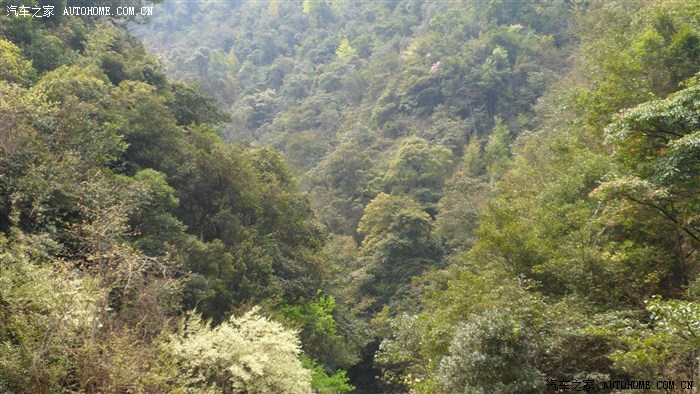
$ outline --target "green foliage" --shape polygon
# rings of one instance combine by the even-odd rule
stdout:
[[[40,94],[31,94],[18,85],[2,81],[0,85],[0,139],[0,158],[6,171],[12,170],[17,171],[28,165],[31,158],[36,155],[31,154],[33,146],[32,142],[37,140],[38,130],[43,129],[50,121],[56,110],[55,106],[45,102]]]
[[[99,301],[106,294],[89,278],[77,278],[72,276],[67,264],[53,268],[46,265],[42,243],[47,242],[50,248],[51,241],[40,237],[19,241],[0,237],[0,350],[0,386],[15,392],[47,392],[57,390],[65,383],[66,371],[76,367],[76,360],[71,355],[71,348],[79,347],[85,339],[81,333],[88,330]]]
[[[523,159],[514,163],[515,167],[499,182],[500,195],[490,201],[480,218],[480,227],[476,232],[480,239],[469,253],[478,261],[499,266],[514,275],[523,275],[541,282],[543,291],[559,295],[572,291],[582,297],[594,296],[605,298],[609,288],[594,278],[600,270],[611,266],[603,262],[606,258],[603,247],[607,241],[604,218],[600,217],[600,202],[588,195],[600,184],[600,180],[611,168],[610,160],[601,155],[592,154],[572,141],[556,137],[546,142],[535,139],[526,144],[521,151]]]
[[[346,324],[340,325],[334,316],[338,316],[343,323],[349,316],[342,316],[340,311],[336,310],[336,302],[334,297],[330,295],[320,295],[315,299],[299,305],[284,304],[278,307],[282,320],[288,325],[299,330],[299,336],[302,342],[302,346],[305,353],[327,366],[338,367],[347,367],[357,362],[357,338],[353,337]]]
[[[493,193],[484,176],[485,166],[480,142],[474,137],[465,151],[464,158],[460,169],[446,183],[443,196],[437,204],[438,215],[435,225],[437,235],[444,239],[450,245],[458,248],[472,246],[476,239],[474,232],[478,227],[479,213],[483,211],[489,198]]]
[[[166,253],[166,245],[180,241],[185,229],[183,225],[172,213],[180,203],[176,196],[176,190],[167,183],[165,175],[151,169],[144,169],[134,174],[134,180],[141,186],[138,190],[139,194],[136,198],[139,206],[131,217],[131,227],[137,229],[139,237],[136,243],[139,248],[150,255],[161,255]]]
[[[402,313],[390,320],[390,335],[383,339],[375,360],[384,370],[384,379],[405,385],[417,392],[425,393],[438,392],[450,392],[450,385],[443,386],[438,378],[442,360],[450,354],[450,343],[461,323],[482,315],[495,308],[513,308],[512,310],[539,316],[540,312],[536,309],[538,304],[520,285],[517,281],[495,272],[485,272],[479,275],[466,268],[461,268],[454,265],[442,271],[427,271],[415,284],[423,290],[418,310]],[[516,314],[511,314],[512,318],[517,320]],[[415,302],[408,307],[415,307]],[[532,356],[533,362],[537,358]]]
[[[444,185],[444,181],[449,171],[452,160],[452,154],[448,149],[441,146],[430,146],[427,141],[415,137],[405,140],[388,164],[388,169],[383,178],[384,189],[393,195],[404,194],[412,196],[416,201],[420,202],[428,213],[435,215],[435,205],[440,197],[440,192]]]
[[[396,197],[381,193],[373,200],[368,205],[358,228],[359,232],[365,236],[362,244],[363,250],[370,251],[378,247],[383,240],[394,233],[400,236],[412,237],[412,241],[427,242],[431,225],[428,216],[421,210],[419,205],[409,197]]]
[[[512,319],[511,314],[506,311],[488,311],[482,316],[476,316],[457,330],[450,346],[450,355],[442,360],[439,371],[438,380],[446,392],[456,393],[473,392],[507,393],[515,390],[519,392],[541,392],[545,382],[544,378],[531,363],[533,355],[531,350],[528,329]]]
[[[193,123],[198,124],[206,123],[213,124],[229,121],[230,117],[220,109],[215,100],[211,97],[200,92],[196,89],[181,82],[176,82],[171,85],[172,98],[168,99],[165,104],[169,107],[175,116],[179,126],[187,126]]]
[[[542,113],[543,125],[511,143],[513,123],[497,121],[483,153],[477,137],[466,150],[463,167],[452,177],[438,206],[437,232],[458,248],[449,270],[428,273],[413,285],[423,294],[419,306],[405,306],[406,313],[388,319],[386,336],[375,359],[384,371],[384,379],[407,386],[414,392],[479,392],[542,391],[543,376],[642,376],[646,367],[665,380],[674,375],[691,376],[690,365],[681,361],[696,357],[677,346],[668,331],[644,329],[637,312],[647,298],[658,292],[673,297],[679,295],[685,282],[697,273],[692,215],[695,165],[690,160],[695,129],[694,84],[667,99],[654,102],[624,112],[606,131],[615,151],[599,142],[603,124],[628,103],[638,104],[651,96],[624,84],[652,82],[645,79],[657,72],[656,82],[675,73],[665,54],[649,48],[667,46],[662,34],[648,33],[643,40],[647,56],[658,53],[659,59],[637,63],[636,52],[628,63],[614,65],[624,48],[602,54],[599,49],[619,38],[595,35],[598,53],[582,60],[607,64],[612,68],[561,82],[564,90],[566,84],[609,83],[594,86],[610,90],[606,101],[577,101],[586,110],[575,116],[566,111],[567,100],[553,112]],[[508,81],[498,66],[511,52],[503,40],[484,62],[485,87]],[[606,12],[624,17],[644,18],[644,11],[602,7],[583,19],[598,18]],[[612,320],[627,328],[610,335],[599,330]],[[672,83],[648,86],[658,92],[677,89]],[[500,283],[522,288],[513,294],[498,291]],[[576,318],[561,318],[564,308],[579,308]],[[611,310],[629,309],[628,320],[620,320]],[[576,349],[594,349],[599,358],[580,355]],[[675,20],[692,20],[691,13],[674,12]],[[587,330],[578,329],[576,319],[591,319]],[[628,74],[637,72],[646,75],[637,81]],[[547,100],[561,100],[558,89]],[[606,34],[627,23],[620,20]],[[507,307],[512,311],[502,315],[495,311]],[[519,380],[517,389],[506,386]],[[489,201],[478,204],[478,197]],[[549,297],[538,300],[539,293]],[[477,237],[465,237],[472,231]]]
[[[316,209],[322,222],[333,232],[343,234],[354,234],[362,216],[365,205],[374,197],[375,193],[371,190],[370,183],[375,175],[371,152],[362,149],[362,145],[366,140],[348,141],[342,144],[319,164],[314,181],[315,186],[313,193]]]
[[[330,1],[324,0],[304,0],[303,5],[303,12],[311,17],[315,21],[320,25],[322,25],[330,19],[333,15],[330,3]]]
[[[697,215],[698,202],[693,191],[699,186],[696,181],[698,170],[694,153],[700,125],[697,110],[698,87],[693,85],[676,93],[667,99],[649,102],[628,111],[607,129],[608,138],[617,147],[615,156],[631,175],[618,177],[603,184],[597,192],[605,198],[628,202],[641,211],[653,214],[661,224],[675,229],[666,236],[677,246],[675,253],[675,280],[683,284],[689,283],[690,272],[696,272],[697,263],[692,256],[697,247],[699,233],[693,218]]]
[[[410,278],[419,274],[429,267],[437,265],[440,257],[440,251],[431,239],[432,222],[428,214],[421,209],[417,202],[406,196],[392,196],[381,193],[368,204],[357,231],[364,236],[360,252],[363,264],[363,270],[367,276],[358,284],[363,291],[375,297],[374,308],[380,307],[392,301],[397,303],[408,291]]]
[[[700,307],[697,303],[677,300],[664,301],[660,297],[656,296],[646,301],[646,310],[649,315],[650,321],[648,325],[629,325],[618,330],[615,334],[619,335],[626,348],[615,351],[610,357],[616,366],[635,378],[645,375],[658,379],[666,379],[671,376],[675,376],[679,379],[690,379],[698,373],[697,366],[694,361],[698,356],[698,340],[700,316]]]
[[[184,138],[182,130],[178,129],[175,118],[166,106],[164,98],[154,94],[155,88],[147,83],[129,80],[122,83],[115,89],[115,99],[120,109],[121,121],[119,127],[124,139],[130,145],[125,154],[127,162],[136,168],[152,168],[169,174],[173,173],[181,158],[182,153],[181,148]]]
[[[38,20],[0,16],[0,386],[16,392],[290,392],[409,391],[418,393],[542,391],[546,377],[612,379],[691,379],[696,375],[700,228],[698,190],[699,109],[700,7],[693,2],[418,2],[411,0],[362,3],[312,0],[301,2],[166,2],[151,26],[136,27],[177,78],[197,84],[167,81],[156,58],[118,25],[88,17]],[[252,313],[231,317],[257,303],[289,328]],[[62,0],[49,2],[58,8],[71,5]]]
[[[662,98],[678,89],[682,81],[700,70],[700,61],[698,57],[697,18],[700,12],[695,6],[675,5],[671,1],[651,4],[638,3],[628,9],[613,6],[597,7],[587,16],[588,28],[581,32],[585,41],[583,61],[591,74],[590,81],[577,91],[579,108],[588,122],[595,127],[601,128],[614,119],[616,112],[655,98]]]
[[[494,129],[489,137],[488,143],[485,148],[484,155],[484,160],[486,163],[487,170],[490,175],[497,178],[505,172],[507,168],[510,155],[510,151],[511,137],[509,129],[503,123],[501,119],[496,118],[495,121]],[[470,166],[478,168],[478,164],[473,163],[469,163]]]
[[[44,75],[33,88],[45,95],[47,100],[52,101],[63,102],[68,101],[72,96],[84,102],[96,101],[107,94],[110,88],[108,79],[104,73],[98,68],[94,66],[90,66],[84,67],[76,65],[63,66]]]
[[[528,117],[536,100],[563,64],[560,58],[573,41],[567,29],[577,9],[561,2],[515,7],[504,17],[490,5],[462,3],[418,5],[409,1],[387,4],[360,4],[314,0],[280,5],[244,2],[217,15],[212,7],[165,4],[163,10],[169,16],[137,30],[146,42],[170,60],[170,71],[184,80],[199,79],[202,88],[230,106],[237,122],[227,130],[234,139],[254,140],[286,147],[298,134],[313,132],[314,137],[332,148],[311,152],[316,157],[296,167],[308,172],[319,162],[331,155],[343,136],[359,128],[382,128],[392,140],[414,133],[458,152],[467,141],[465,127],[484,135],[493,128],[493,116],[500,116],[509,127],[519,117]],[[212,60],[232,55],[240,61],[231,75],[224,75]],[[215,31],[196,22],[208,19],[220,20],[220,29]],[[195,42],[191,34],[172,34],[176,26],[199,35]],[[426,120],[434,114],[441,114],[435,127]],[[432,132],[443,133],[438,142],[427,136]],[[297,162],[297,148],[286,150]],[[229,82],[232,78],[236,86],[221,88]],[[338,31],[338,36],[329,35],[327,31]]]
[[[474,135],[470,140],[469,144],[465,150],[463,162],[463,172],[464,170],[469,177],[475,177],[484,173],[485,165],[480,141]],[[494,146],[489,149],[495,150],[494,148],[501,143],[495,142]],[[508,145],[507,140],[501,145]]]
[[[334,344],[342,341],[343,339],[338,333],[336,322],[333,316],[335,308],[335,299],[329,295],[323,295],[314,300],[310,301],[299,306],[286,304],[279,307],[279,311],[286,321],[288,321],[292,326],[300,329],[300,336],[304,343],[305,351],[321,359],[331,362],[332,358],[328,354],[323,354],[323,350],[334,346]],[[340,360],[343,357],[336,357]]]
[[[311,387],[319,393],[324,394],[340,394],[354,391],[356,387],[350,384],[346,371],[338,371],[332,375],[329,376],[324,369],[323,366],[318,364],[313,360],[302,354],[301,357],[301,361],[305,368],[311,371]]]
[[[4,40],[0,40],[0,79],[24,85],[28,85],[33,78],[36,72],[32,66],[31,62],[21,58],[22,50],[12,43]]]
[[[155,58],[147,54],[144,48],[132,38],[117,28],[107,25],[102,25],[100,29],[87,34],[85,46],[85,55],[89,58],[91,63],[99,66],[104,73],[115,86],[126,80],[141,81],[156,86],[162,85],[165,79]]]
[[[42,73],[53,70],[63,65],[71,64],[76,56],[76,53],[68,48],[65,42],[57,36],[45,34],[47,35],[40,35],[33,40],[32,44],[28,47],[29,57],[38,73]]]
[[[199,240],[189,240],[185,249],[188,256],[188,268],[197,274],[208,276],[207,281],[218,284],[203,311],[207,316],[220,318],[234,305],[240,304],[249,299],[283,294],[291,299],[310,296],[316,292],[320,274],[319,260],[313,254],[322,246],[323,238],[320,229],[311,214],[308,201],[297,189],[290,172],[277,152],[270,149],[248,150],[241,146],[227,146],[207,127],[189,127],[189,152],[173,178],[181,203],[177,210],[184,223]],[[187,303],[192,306],[203,300],[188,298]],[[192,295],[201,293],[192,289]]]
[[[169,392],[180,390],[184,377],[176,356],[162,348],[163,338],[175,338],[171,327],[183,312],[197,306],[230,329],[232,308],[267,298],[300,305],[318,292],[323,272],[317,253],[325,241],[305,195],[298,190],[292,174],[277,151],[226,145],[208,124],[228,119],[212,99],[181,83],[166,82],[155,61],[141,46],[116,27],[74,18],[62,25],[12,24],[12,40],[26,33],[28,38],[16,45],[2,39],[0,91],[0,235],[0,348],[0,386],[16,392],[117,392],[122,391]],[[299,353],[297,337],[271,322],[252,319],[272,336],[258,348],[270,349],[270,370],[281,372],[275,383],[250,383],[260,391],[309,391],[308,375],[296,358]],[[333,317],[333,299],[324,299],[312,307],[319,320],[318,329],[331,340],[317,342],[317,349],[327,349],[338,338]],[[277,339],[289,352],[290,374],[278,369],[276,350],[268,346]],[[36,62],[39,78],[29,62],[21,59],[23,54]],[[337,386],[348,390],[341,375],[334,375]],[[231,384],[224,372],[218,385]],[[212,382],[206,381],[192,390],[203,390]],[[252,354],[263,354],[251,346]]]
[[[351,45],[346,36],[341,36],[340,42],[336,51],[336,56],[339,60],[346,61],[350,60],[357,55],[357,51]]]
[[[317,301],[311,301],[301,306],[295,306],[287,305],[282,307],[280,311],[286,318],[307,326],[311,326],[314,330],[332,337],[337,336],[335,322],[332,314],[335,308],[335,301],[333,297],[329,295],[324,295],[319,297]]]

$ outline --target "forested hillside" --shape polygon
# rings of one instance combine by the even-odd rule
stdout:
[[[608,381],[673,381],[700,380],[700,103],[700,3],[673,1],[333,1],[163,1],[149,19],[61,15],[43,19],[18,17],[9,10],[19,2],[2,0],[0,18],[0,393],[125,393],[198,392],[227,393],[537,393],[552,390],[552,381],[605,388]],[[45,0],[38,5],[85,6],[85,1]],[[140,1],[95,1],[101,6],[142,5]]]

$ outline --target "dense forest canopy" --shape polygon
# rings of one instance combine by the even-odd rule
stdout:
[[[335,393],[539,393],[551,388],[552,381],[577,382],[603,389],[610,381],[673,381],[678,392],[682,381],[700,380],[700,183],[700,3],[667,1],[444,1],[400,0],[360,2],[326,0],[242,1],[41,0],[34,3],[0,0],[0,393],[90,392]],[[65,15],[60,9],[83,6],[153,8],[151,17]],[[53,17],[35,18],[15,14],[16,7],[55,7]]]

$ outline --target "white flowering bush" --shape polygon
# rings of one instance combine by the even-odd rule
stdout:
[[[300,349],[299,340],[294,332],[286,329],[280,324],[257,314],[257,307],[241,317],[234,317],[211,329],[208,322],[193,314],[184,319],[181,328],[178,333],[171,336],[165,347],[167,352],[171,354],[180,371],[179,384],[187,391],[219,393],[311,393],[310,372],[304,368],[299,360]]]

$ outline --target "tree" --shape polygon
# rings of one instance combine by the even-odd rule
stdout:
[[[496,179],[503,175],[507,169],[511,150],[510,146],[512,138],[508,128],[500,118],[495,118],[494,127],[484,151],[483,159],[486,164],[487,170],[490,176]]]
[[[689,283],[690,275],[697,266],[695,252],[700,246],[700,224],[694,219],[700,212],[697,207],[700,202],[695,193],[700,184],[697,180],[700,173],[700,163],[697,159],[697,147],[700,140],[700,117],[697,110],[697,101],[700,96],[700,85],[693,81],[690,87],[680,91],[666,99],[648,102],[623,113],[618,120],[606,129],[608,140],[616,147],[615,156],[622,164],[629,175],[620,176],[601,185],[597,191],[599,196],[613,200],[626,201],[641,210],[653,213],[668,231],[666,236],[675,247],[674,285],[679,286]]]
[[[351,46],[349,41],[345,35],[340,38],[340,42],[336,51],[336,56],[339,60],[347,62],[348,61],[353,60],[353,57],[357,56],[357,51]]]
[[[321,221],[334,233],[350,235],[354,235],[366,204],[377,194],[370,188],[370,182],[376,175],[377,171],[372,153],[362,147],[372,143],[372,136],[367,135],[363,138],[352,139],[341,144],[319,164],[313,175],[312,182],[314,188],[312,193],[315,209]]]
[[[368,204],[358,227],[358,233],[364,236],[360,252],[360,256],[364,259],[364,270],[370,275],[368,280],[362,285],[368,293],[377,297],[375,307],[384,305],[390,301],[398,301],[405,295],[412,277],[418,275],[426,269],[437,264],[440,258],[440,251],[432,242],[431,235],[432,223],[430,218],[412,198],[405,196],[393,196],[381,193]]]
[[[443,195],[437,205],[438,215],[436,222],[436,235],[443,237],[450,246],[463,247],[467,248],[473,246],[476,240],[475,231],[478,227],[480,213],[485,209],[487,201],[492,197],[493,192],[484,175],[485,169],[483,155],[481,151],[481,144],[476,137],[473,137],[465,152],[461,168],[446,182]]]
[[[0,39],[0,79],[20,84],[27,86],[34,76],[36,72],[32,66],[31,62],[21,57],[22,51],[20,48],[10,42]]]
[[[153,86],[143,82],[129,80],[123,82],[115,89],[114,96],[120,109],[119,131],[129,146],[125,153],[125,160],[130,166],[129,170],[133,172],[141,168],[151,168],[172,175],[182,160],[184,140],[185,136],[183,130],[177,127],[176,120],[172,113],[165,103],[165,98],[156,94]]]
[[[450,354],[441,361],[438,380],[446,393],[509,393],[515,391],[526,393],[540,393],[544,385],[544,378],[533,364],[532,360],[534,356],[528,327],[513,319],[509,312],[490,310],[481,315],[474,316],[457,330],[450,345]]]
[[[666,380],[691,380],[699,373],[697,360],[699,355],[698,349],[700,338],[700,305],[695,302],[676,300],[662,300],[661,297],[655,296],[646,301],[646,311],[649,317],[649,324],[641,324],[631,321],[617,329],[612,328],[610,333],[620,339],[625,347],[614,352],[610,357],[616,366],[635,378],[647,376],[651,379]]]
[[[405,194],[410,196],[423,205],[424,210],[433,216],[436,216],[436,204],[441,195],[445,179],[451,168],[452,154],[450,150],[441,146],[432,146],[425,140],[415,137],[411,137],[403,142],[394,156],[389,162],[389,167],[382,181],[385,191],[394,195]]]
[[[176,118],[178,126],[188,126],[193,123],[198,124],[208,123],[212,125],[225,122],[230,121],[230,116],[221,109],[213,98],[200,92],[196,88],[181,82],[173,82],[170,87],[171,97],[166,100],[165,104],[169,107]]]
[[[53,70],[63,65],[71,63],[76,54],[75,52],[68,49],[66,44],[57,36],[46,34],[42,34],[35,38],[32,43],[28,48],[28,55],[32,62],[38,73],[42,73]]]
[[[167,245],[173,245],[181,241],[184,236],[185,227],[174,215],[179,202],[176,196],[176,190],[167,183],[165,174],[160,173],[151,169],[138,170],[133,179],[137,186],[134,198],[137,200],[137,205],[130,218],[130,225],[137,233],[138,237],[135,243],[142,251],[152,256],[162,255],[166,253]]]

